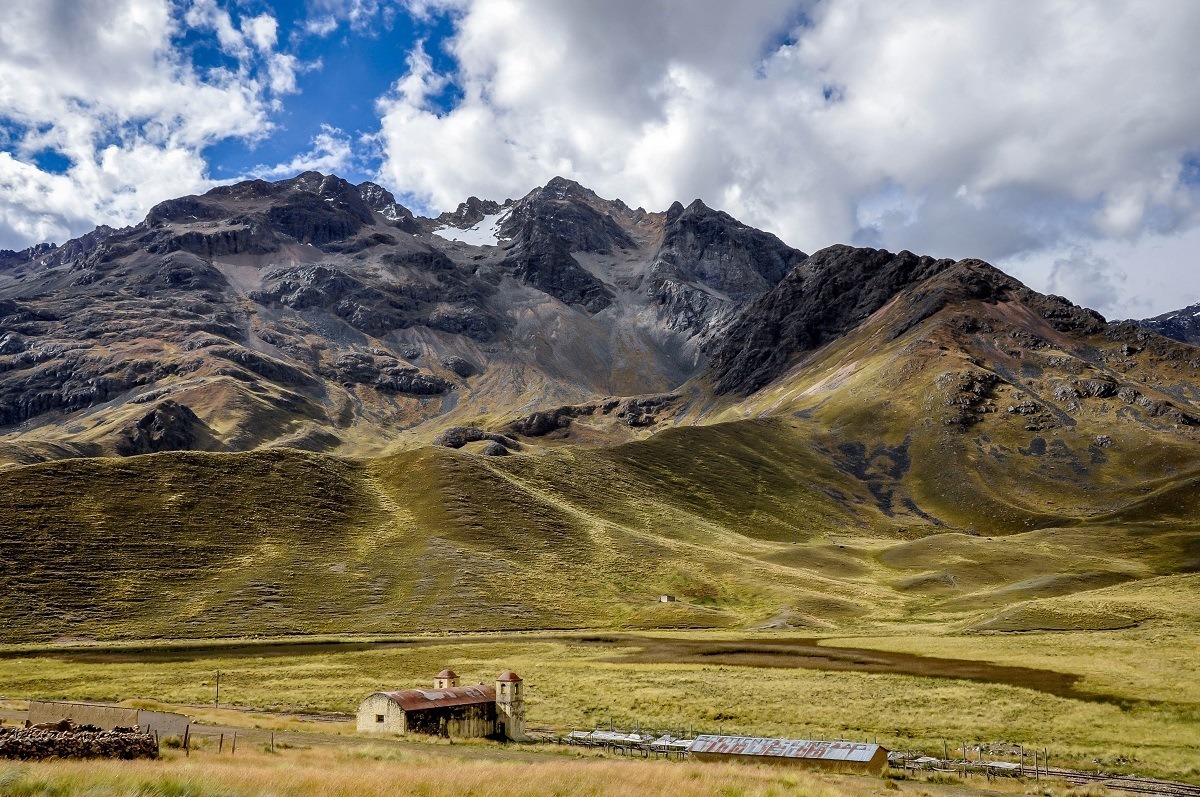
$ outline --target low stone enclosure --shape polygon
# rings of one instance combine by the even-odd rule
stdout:
[[[146,710],[105,704],[44,700],[30,700],[28,708],[28,720],[34,725],[48,725],[67,720],[77,726],[94,726],[100,729],[109,730],[120,727],[127,728],[138,727],[145,733],[164,738],[174,736],[183,737],[189,728],[190,718],[180,713]]]
[[[107,758],[126,759],[158,757],[158,745],[154,736],[135,728],[118,728],[107,730],[88,725],[77,726],[67,720],[49,727],[26,727],[0,726],[0,759],[33,760],[56,758],[64,759]]]

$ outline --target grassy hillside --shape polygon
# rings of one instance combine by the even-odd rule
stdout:
[[[955,496],[944,497],[894,448],[866,460],[836,432],[807,418],[782,416],[668,430],[650,439],[607,449],[565,448],[497,459],[430,447],[375,460],[348,460],[288,450],[233,454],[171,453],[124,459],[67,460],[0,472],[1,616],[18,619],[0,631],[4,641],[309,633],[620,626],[717,627],[770,624],[817,628],[855,628],[921,618],[979,623],[1020,602],[1161,575],[1194,566],[1200,535],[1190,529],[1193,503],[1168,499],[1195,489],[1191,475],[1125,484],[1083,502],[1071,484],[1048,479],[1038,488],[1046,503],[1030,530],[990,521],[988,503],[969,516]],[[991,503],[1004,502],[1007,485],[994,481]],[[1022,494],[1011,489],[1007,511],[1021,509]],[[949,449],[942,460],[949,470],[962,452]],[[679,604],[658,604],[662,592],[679,596]],[[872,437],[861,448],[886,446]]]

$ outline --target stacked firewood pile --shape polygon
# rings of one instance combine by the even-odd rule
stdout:
[[[0,727],[0,759],[33,760],[55,758],[116,758],[120,759],[155,758],[159,754],[155,737],[134,728],[116,728],[108,731],[92,725],[75,726],[69,719],[62,722],[26,727]]]

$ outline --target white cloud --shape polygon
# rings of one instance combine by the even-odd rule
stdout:
[[[307,0],[307,19],[304,25],[305,32],[318,36],[327,36],[343,24],[347,24],[352,29],[362,31],[379,22],[386,26],[390,24],[402,3],[385,0]]]
[[[1054,259],[1047,281],[1047,293],[1074,297],[1076,302],[1091,308],[1112,308],[1120,306],[1125,296],[1124,275],[1114,271],[1112,262],[1102,257],[1098,257],[1088,246],[1076,246],[1063,256]]]
[[[276,45],[278,33],[278,24],[275,18],[265,13],[245,20],[241,26],[244,36],[252,42],[259,52],[270,53]]]
[[[455,13],[456,34],[446,45],[457,65],[452,75],[437,75],[420,51],[410,61],[408,73],[381,102],[382,181],[437,208],[451,208],[465,196],[515,197],[559,172],[625,201],[658,209],[698,196],[807,250],[842,240],[1013,263],[1021,255],[1033,281],[1045,287],[1056,259],[1078,244],[1127,241],[1149,261],[1154,251],[1135,242],[1185,234],[1200,222],[1198,193],[1181,179],[1182,162],[1200,151],[1200,55],[1192,40],[1200,25],[1200,4],[1182,0],[1088,4],[1056,0],[1037,3],[837,0],[735,4],[717,1],[456,0],[439,4]],[[1200,296],[1200,274],[1187,281],[1190,297],[1155,292],[1148,280],[1133,279],[1121,286],[1152,305]],[[451,109],[440,108],[439,95],[448,79],[462,95]]]
[[[352,141],[342,130],[328,125],[321,125],[321,132],[311,140],[311,149],[307,152],[299,154],[289,162],[268,167],[260,165],[249,171],[250,176],[265,179],[280,179],[294,176],[299,173],[307,171],[319,171],[327,174],[345,171],[355,163],[356,157]]]
[[[60,240],[85,232],[98,223],[121,225],[139,220],[154,202],[212,186],[201,152],[205,146],[230,137],[254,140],[270,132],[271,95],[295,89],[293,64],[274,65],[282,55],[271,50],[273,20],[260,16],[238,23],[212,0],[197,0],[184,9],[166,0],[10,0],[0,21],[0,122],[9,132],[9,151],[0,154],[0,247],[16,248],[44,240]],[[188,26],[213,35],[221,47],[237,64],[200,73],[172,42]],[[70,162],[65,171],[38,168],[37,158],[48,151]],[[266,82],[258,77],[262,71],[270,71]]]

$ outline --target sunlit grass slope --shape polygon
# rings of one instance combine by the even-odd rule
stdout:
[[[717,627],[771,623],[820,629],[902,621],[914,617],[982,622],[1006,606],[1187,569],[1200,539],[1188,521],[1192,506],[1176,501],[1151,502],[1157,491],[1188,491],[1191,479],[1127,484],[1095,497],[1104,514],[1052,480],[1041,486],[1043,497],[1058,495],[1061,509],[1043,508],[1033,529],[992,524],[986,510],[968,517],[955,501],[941,500],[900,451],[878,455],[864,472],[860,454],[840,433],[805,417],[779,416],[668,430],[648,440],[606,449],[561,449],[525,456],[488,458],[431,447],[383,459],[356,461],[284,450],[236,454],[164,454],[120,460],[69,460],[0,472],[1,616],[13,619],[0,633],[3,639],[194,637],[305,633],[621,626]],[[960,453],[948,448],[943,468],[961,468]],[[679,604],[657,604],[659,593],[676,594]],[[1138,524],[1116,519],[1134,513]]]

